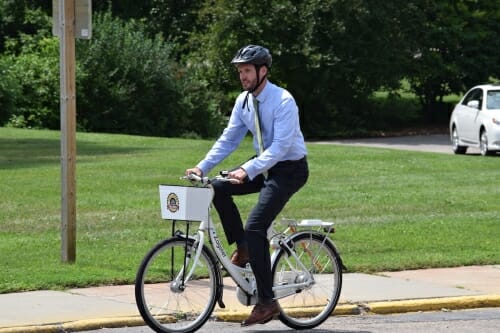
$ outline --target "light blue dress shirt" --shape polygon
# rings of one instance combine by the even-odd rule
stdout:
[[[261,155],[246,162],[241,166],[247,173],[250,179],[268,170],[280,161],[291,160],[298,160],[306,156],[307,152],[303,135],[300,128],[298,108],[292,95],[286,90],[267,81],[264,88],[257,97],[259,104],[260,123],[263,141],[264,151]],[[253,147],[258,155],[259,149],[255,126],[253,96],[249,95],[246,103],[244,103],[248,92],[244,91],[237,98],[227,126],[206,156],[197,166],[201,169],[204,175],[208,174],[212,169],[236,149],[249,131],[253,134]]]

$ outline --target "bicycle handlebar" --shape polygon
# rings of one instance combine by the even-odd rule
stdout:
[[[210,179],[207,177],[201,177],[198,175],[194,173],[189,173],[191,174],[181,177],[181,179],[182,179],[202,184],[208,184],[210,183]]]
[[[194,184],[196,183],[200,184],[204,186],[208,186],[209,185],[215,181],[218,181],[229,182],[233,184],[240,184],[241,182],[240,180],[233,178],[229,178],[229,173],[226,171],[221,171],[220,174],[212,178],[206,177],[202,177],[194,173],[192,173],[186,176],[181,177],[181,179],[184,179],[189,181]]]

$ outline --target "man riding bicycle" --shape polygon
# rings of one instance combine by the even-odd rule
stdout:
[[[237,68],[241,84],[244,90],[236,99],[227,127],[203,159],[194,167],[186,170],[186,175],[193,173],[202,176],[207,174],[238,147],[249,130],[252,134],[256,156],[229,172],[228,177],[240,180],[239,184],[217,181],[213,182],[214,196],[213,203],[218,213],[229,244],[237,243],[237,248],[230,259],[233,264],[243,267],[249,262],[256,278],[258,293],[258,301],[249,317],[241,323],[243,327],[268,321],[280,312],[272,290],[273,280],[272,275],[267,230],[288,201],[307,181],[309,171],[306,157],[307,153],[303,135],[300,128],[298,107],[292,95],[286,90],[270,82],[267,77],[272,63],[272,58],[268,49],[257,45],[249,45],[240,49],[231,61]],[[244,228],[239,211],[233,200],[233,195],[242,195],[259,192],[258,201],[251,211]]]

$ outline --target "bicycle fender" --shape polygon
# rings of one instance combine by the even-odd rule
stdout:
[[[340,266],[344,272],[348,270],[346,266],[344,264],[341,256],[340,253],[335,244],[329,237],[319,232],[311,230],[305,230],[303,231],[299,231],[290,235],[283,240],[287,245],[292,246],[293,241],[295,238],[300,236],[304,234],[309,235],[309,234],[313,234],[317,235],[322,238],[331,245],[339,261]],[[272,259],[271,263],[274,263],[274,261],[279,251],[281,251],[284,249],[279,249],[281,250],[274,251],[271,259]]]

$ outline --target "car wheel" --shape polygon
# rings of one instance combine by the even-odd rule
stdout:
[[[480,144],[479,146],[481,155],[484,156],[492,155],[492,153],[488,148],[488,142],[487,133],[485,129],[483,129],[480,134]]]
[[[451,137],[452,144],[452,148],[454,153],[457,154],[465,154],[467,149],[467,146],[460,146],[459,143],[459,138],[458,133],[456,127],[454,127],[452,131],[452,139]]]

